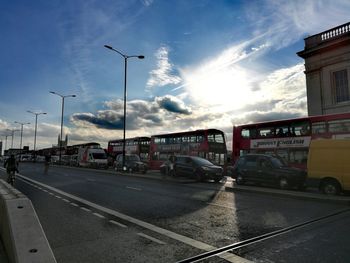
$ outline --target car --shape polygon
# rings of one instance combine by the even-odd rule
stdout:
[[[176,156],[174,161],[173,168],[173,176],[182,176],[195,178],[198,181],[203,181],[206,179],[212,179],[216,182],[220,182],[223,177],[223,168],[212,163],[206,159],[200,157],[194,156]]]
[[[305,183],[307,175],[306,171],[296,168],[290,167],[280,158],[276,156],[269,155],[263,154],[248,154],[243,156],[239,157],[233,168],[233,173],[232,177],[234,178],[237,185],[242,185],[249,182],[253,183],[271,185],[277,186],[282,189],[285,189],[295,187],[299,189],[303,189],[305,187]]]
[[[141,161],[140,157],[136,154],[125,154],[125,163],[126,171],[131,172],[137,172],[146,173],[148,169],[148,168],[147,164]],[[117,155],[114,165],[115,170],[123,170],[123,156],[124,155],[120,154],[118,155]]]

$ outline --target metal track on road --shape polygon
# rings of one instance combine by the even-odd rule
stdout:
[[[197,262],[201,260],[207,259],[225,252],[231,252],[237,249],[241,248],[263,241],[270,239],[289,232],[293,230],[297,229],[316,223],[335,216],[348,212],[350,212],[350,208],[347,208],[324,216],[301,223],[297,224],[278,230],[268,233],[255,237],[242,241],[220,248],[207,252],[197,255],[196,256],[179,261],[176,263],[188,263]]]

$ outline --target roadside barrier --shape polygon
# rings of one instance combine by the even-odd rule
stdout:
[[[55,258],[32,204],[30,200],[23,194],[8,184],[3,180],[0,179],[0,236],[10,263],[56,263]]]

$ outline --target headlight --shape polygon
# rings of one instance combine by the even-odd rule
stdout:
[[[206,167],[202,167],[203,170],[206,171],[210,170],[210,168]]]

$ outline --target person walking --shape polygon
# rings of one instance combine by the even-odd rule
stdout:
[[[48,171],[51,160],[51,156],[50,155],[46,155],[45,158],[44,167],[45,165],[44,170],[44,174],[48,174]]]

